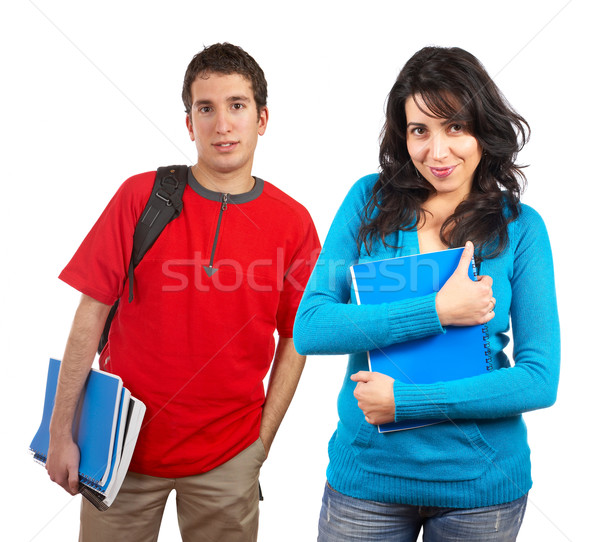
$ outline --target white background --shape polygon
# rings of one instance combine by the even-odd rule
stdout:
[[[553,409],[527,414],[534,480],[520,541],[592,540],[597,536],[598,478],[598,326],[597,257],[597,201],[600,161],[599,148],[597,3],[588,0],[549,0],[534,7],[533,2],[506,0],[502,2],[449,1],[365,3],[349,1],[253,2],[147,1],[4,0],[0,9],[2,200],[0,213],[3,257],[0,320],[2,372],[2,537],[7,540],[63,541],[77,539],[79,503],[49,481],[43,469],[34,464],[26,449],[40,421],[48,357],[61,357],[78,295],[56,278],[117,187],[127,176],[171,163],[194,163],[195,154],[186,132],[180,93],[183,74],[191,57],[205,45],[226,40],[243,46],[263,66],[269,85],[270,120],[266,135],[260,140],[253,172],[283,189],[310,209],[322,240],[343,197],[356,178],[375,171],[385,98],[401,66],[417,49],[429,44],[461,46],[478,56],[515,108],[531,123],[533,134],[519,161],[528,164],[529,188],[522,199],[545,217],[553,245],[562,331],[563,361],[558,400]],[[260,477],[266,500],[261,505],[260,541],[314,541],[327,460],[326,448],[336,421],[335,403],[345,366],[344,356],[310,357],[300,386]],[[165,513],[160,541],[179,540],[172,499]]]

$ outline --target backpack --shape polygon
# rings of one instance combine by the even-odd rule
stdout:
[[[169,222],[180,215],[183,207],[182,197],[187,183],[188,167],[183,165],[178,165],[158,168],[151,194],[136,226],[133,239],[133,248],[128,270],[129,286],[129,295],[128,300],[131,304],[133,299],[134,269],[140,262],[145,254],[156,240]],[[98,352],[99,355],[108,341],[108,336],[112,321],[119,305],[119,299],[116,300],[109,313],[99,343]]]

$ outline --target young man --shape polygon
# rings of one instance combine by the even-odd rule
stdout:
[[[133,301],[129,303],[127,274],[135,226],[153,187],[154,171],[132,177],[122,185],[59,278],[83,292],[62,362],[52,426],[47,468],[51,479],[73,494],[77,492],[79,451],[71,436],[73,413],[111,305],[122,296],[99,367],[121,376],[127,388],[146,404],[147,412],[127,477],[114,504],[102,513],[82,499],[80,539],[87,541],[156,540],[164,506],[171,489],[176,489],[179,524],[183,540],[220,540],[230,542],[256,540],[258,525],[258,474],[297,385],[305,360],[295,351],[291,336],[295,313],[320,245],[311,217],[303,207],[270,184],[250,174],[258,136],[264,134],[268,122],[267,87],[262,69],[244,50],[230,44],[214,44],[196,55],[186,70],[182,95],[186,110],[186,125],[199,154],[197,163],[189,169],[181,216],[170,222],[136,268]],[[266,397],[262,382],[274,360]],[[276,329],[280,337],[276,349],[273,334]]]

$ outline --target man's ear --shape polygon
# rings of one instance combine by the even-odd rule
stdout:
[[[189,114],[186,114],[186,124],[191,141],[195,141],[195,138],[193,130],[193,126],[191,118]]]
[[[267,125],[269,116],[269,112],[267,106],[263,106],[260,111],[259,115],[258,124],[258,134],[260,135],[264,135]]]

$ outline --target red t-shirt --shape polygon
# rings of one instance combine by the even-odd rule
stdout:
[[[291,337],[296,310],[321,245],[309,214],[300,204],[270,184],[257,178],[254,189],[247,194],[229,195],[227,204],[222,204],[222,194],[205,190],[191,176],[183,197],[184,208],[180,216],[169,223],[135,270],[133,302],[129,303],[127,274],[135,226],[151,192],[155,171],[130,177],[118,190],[59,278],[83,293],[109,305],[123,295],[109,335],[109,341],[100,358],[100,368],[119,375],[130,392],[146,404],[147,411],[130,468],[133,472],[164,477],[180,477],[206,472],[234,457],[258,438],[264,395],[263,383],[275,351],[274,330],[282,337]],[[214,248],[212,277],[205,271]]]

